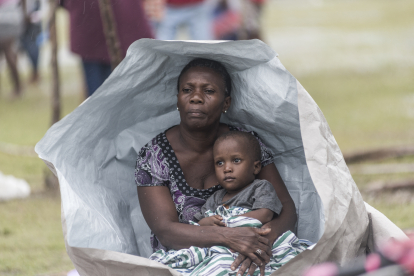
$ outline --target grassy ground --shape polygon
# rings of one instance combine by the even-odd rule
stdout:
[[[303,85],[321,108],[343,153],[362,150],[403,145],[413,145],[414,139],[414,62],[412,32],[414,24],[414,2],[408,0],[388,1],[384,0],[372,1],[335,1],[312,0],[308,1],[269,1],[264,18],[264,40],[279,53],[279,57],[284,65]],[[414,228],[413,194],[398,192],[375,197],[366,195],[364,199],[387,216],[401,228]],[[353,174],[355,181],[361,190],[374,182],[407,179],[414,179],[414,173],[363,175]],[[414,157],[393,160],[385,160],[376,163],[392,162],[413,163]]]
[[[407,0],[387,1],[383,0],[345,1],[314,1],[270,1],[264,15],[264,40],[278,52],[284,65],[303,85],[322,109],[343,152],[380,147],[412,144],[414,140],[414,79],[414,62],[412,54],[412,46],[414,42],[410,39],[414,24],[414,2]],[[29,199],[0,203],[0,275],[62,275],[73,267],[65,251],[60,222],[60,199],[44,191],[44,174],[46,167],[41,160],[33,157],[11,155],[0,152],[0,171],[27,180],[34,193]],[[33,147],[42,137],[50,125],[50,72],[44,69],[42,82],[38,85],[27,85],[22,100],[9,101],[10,84],[5,71],[0,70],[0,142]],[[69,113],[82,101],[83,85],[79,67],[63,53],[64,64],[62,72],[63,115]],[[368,198],[367,201],[386,215],[401,228],[414,228],[413,203],[391,200],[386,197]],[[353,175],[356,182],[361,189],[375,181],[414,178],[413,173],[409,174]],[[67,41],[65,27],[66,16],[60,12],[60,41],[63,46]],[[387,160],[382,162],[413,162],[412,158],[397,160]],[[28,79],[26,71],[23,79]],[[44,66],[49,62],[44,60]]]

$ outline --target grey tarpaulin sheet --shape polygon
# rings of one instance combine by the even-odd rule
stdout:
[[[256,131],[276,155],[275,163],[295,202],[299,218],[297,228],[298,236],[318,243],[314,249],[301,254],[277,272],[286,275],[298,275],[302,269],[311,264],[327,260],[333,260],[342,263],[364,252],[368,241],[372,233],[365,205],[345,163],[339,148],[320,109],[300,84],[283,66],[272,49],[259,40],[215,43],[202,43],[143,39],[136,42],[129,48],[127,56],[100,88],[87,100],[74,111],[50,128],[43,139],[36,146],[36,151],[58,177],[61,189],[62,205],[62,221],[68,253],[81,275],[169,275],[177,273],[159,264],[144,258],[150,255],[149,230],[141,213],[134,181],[134,169],[136,156],[141,147],[153,137],[167,128],[179,123],[179,115],[176,109],[176,80],[183,66],[196,57],[210,58],[222,62],[227,68],[233,79],[232,105],[227,114],[222,116],[222,121]],[[380,216],[375,216],[383,218],[373,225],[381,230],[381,238],[385,239],[392,236],[403,237],[403,233],[390,222]]]

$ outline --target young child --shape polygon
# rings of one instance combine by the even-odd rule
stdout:
[[[194,216],[200,226],[213,226],[211,225],[223,226],[223,216],[217,215],[211,215],[211,212],[225,212],[227,217],[233,213],[243,211],[239,208],[245,208],[243,216],[253,218],[259,220],[262,225],[272,220],[274,216],[279,214],[282,209],[282,205],[271,183],[266,180],[255,179],[256,175],[261,171],[261,164],[260,160],[261,154],[260,146],[258,140],[251,134],[247,132],[234,131],[230,131],[219,137],[216,141],[213,150],[216,176],[219,183],[224,189],[218,191],[212,195],[198,213]],[[217,209],[220,205],[229,211],[226,212],[221,208]],[[206,214],[208,210],[212,211]]]
[[[215,142],[213,150],[216,177],[219,183],[224,189],[218,191],[211,196],[202,207],[200,212],[194,214],[194,221],[198,221],[198,223],[190,221],[191,224],[205,226],[240,227],[255,227],[259,228],[281,212],[282,205],[271,183],[265,180],[256,179],[256,175],[260,172],[261,168],[260,158],[261,154],[259,142],[251,133],[237,131],[230,131],[219,137]],[[236,275],[238,270],[232,271],[230,267],[238,253],[234,253],[228,248],[221,246],[215,246],[208,248],[201,248],[193,246],[187,249],[165,251],[161,249],[150,256],[150,259],[163,263],[185,275],[207,275],[211,276],[218,275]],[[287,231],[273,243],[271,260],[265,267],[265,275],[269,275],[313,244],[308,241],[298,239],[291,231]],[[261,274],[258,267],[252,276]]]

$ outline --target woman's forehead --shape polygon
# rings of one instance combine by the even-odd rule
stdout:
[[[182,83],[186,83],[198,80],[199,81],[201,80],[213,83],[219,85],[225,86],[225,82],[223,76],[214,70],[207,67],[197,66],[189,69],[181,76],[180,80],[180,84]]]

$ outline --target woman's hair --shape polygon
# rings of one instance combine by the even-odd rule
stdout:
[[[231,78],[225,67],[220,63],[216,61],[207,59],[199,58],[198,58],[189,62],[182,70],[178,78],[177,85],[177,89],[179,92],[179,88],[181,76],[191,68],[196,67],[205,67],[209,68],[213,70],[217,73],[223,78],[225,85],[225,97],[227,97],[231,95]]]

